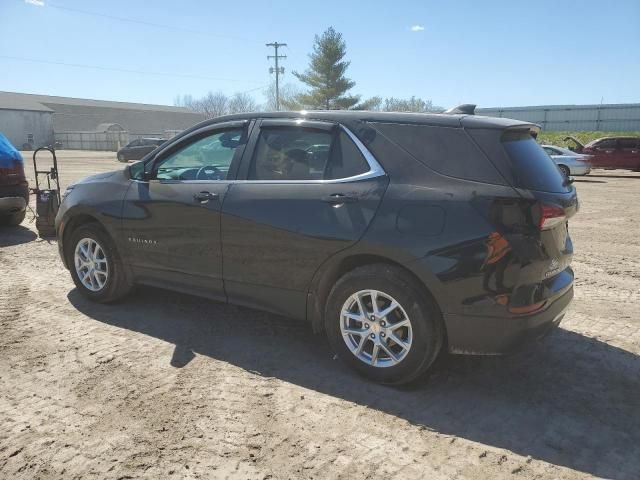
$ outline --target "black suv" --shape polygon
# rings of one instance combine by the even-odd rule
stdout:
[[[579,208],[575,189],[531,136],[539,127],[521,121],[463,115],[326,111],[234,115],[206,121],[182,133],[143,160],[120,171],[90,177],[68,188],[56,221],[60,253],[80,293],[98,302],[109,302],[124,296],[134,284],[147,284],[266,310],[309,322],[316,331],[325,331],[338,356],[368,377],[384,383],[407,383],[425,371],[443,348],[453,353],[492,354],[507,352],[527,338],[537,338],[559,323],[573,296],[572,247],[566,220]]]
[[[164,143],[167,140],[160,138],[140,138],[132,141],[117,151],[117,160],[121,162],[126,162],[129,160],[139,160],[141,159]]]

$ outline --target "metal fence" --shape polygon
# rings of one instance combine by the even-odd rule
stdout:
[[[116,151],[121,147],[125,145],[129,142],[129,134],[125,131],[108,131],[106,132],[55,132],[55,138],[56,142],[60,142],[63,149],[90,150],[107,151]]]
[[[640,104],[602,104],[598,105],[562,105],[540,106],[495,108],[476,108],[476,114],[490,116],[510,118],[526,121],[538,124],[546,131],[640,131]]]
[[[162,133],[144,133],[132,134],[126,131],[86,132],[55,132],[55,141],[61,143],[63,149],[82,150],[115,151],[128,144],[130,141],[141,138],[160,138],[169,139],[181,132],[180,130],[167,130]]]

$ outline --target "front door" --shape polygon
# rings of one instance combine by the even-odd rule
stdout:
[[[616,139],[610,138],[601,140],[595,145],[593,149],[591,162],[594,167],[609,168],[615,169],[617,168],[621,168],[620,161],[619,152]]]
[[[127,260],[139,282],[144,283],[168,285],[176,288],[187,287],[193,292],[216,298],[225,298],[222,277],[222,264],[220,234],[220,212],[233,172],[233,165],[241,155],[240,151],[246,140],[246,125],[237,122],[193,133],[163,149],[154,160],[148,161],[146,177],[143,181],[132,180],[132,184],[126,195],[123,211],[123,234],[127,248]]]
[[[372,156],[370,164],[354,140],[364,149],[357,139],[336,125],[322,122],[297,122],[286,120],[263,120],[259,131],[255,129],[241,166],[239,180],[231,185],[223,206],[222,229],[225,288],[230,302],[255,306],[298,318],[305,318],[306,294],[314,273],[333,254],[352,245],[360,239],[373,217],[389,180]]]

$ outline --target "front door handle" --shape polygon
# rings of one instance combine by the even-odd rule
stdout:
[[[216,199],[218,198],[218,194],[209,192],[207,191],[203,191],[201,192],[195,193],[193,196],[194,200],[199,202],[200,203],[206,203],[211,200]]]
[[[358,201],[358,197],[354,196],[347,195],[341,194],[330,194],[332,195],[324,196],[322,200],[335,206],[341,205],[345,203],[354,203]]]

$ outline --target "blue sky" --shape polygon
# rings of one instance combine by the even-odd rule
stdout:
[[[248,91],[260,102],[264,101],[262,90],[270,81],[267,42],[287,42],[284,82],[297,83],[291,72],[305,70],[315,35],[332,26],[344,35],[351,64],[347,75],[357,83],[353,91],[366,97],[374,95],[404,97],[415,95],[445,106],[469,102],[485,107],[552,104],[640,102],[640,0],[581,1],[543,0],[535,2],[491,0],[475,1],[370,1],[352,0],[312,2],[273,0],[216,1],[192,0],[178,1],[0,0],[0,90],[148,103],[171,104],[177,94],[203,95],[209,91]],[[112,17],[134,19],[147,24],[134,23]],[[53,63],[35,63],[24,59],[40,60]]]

